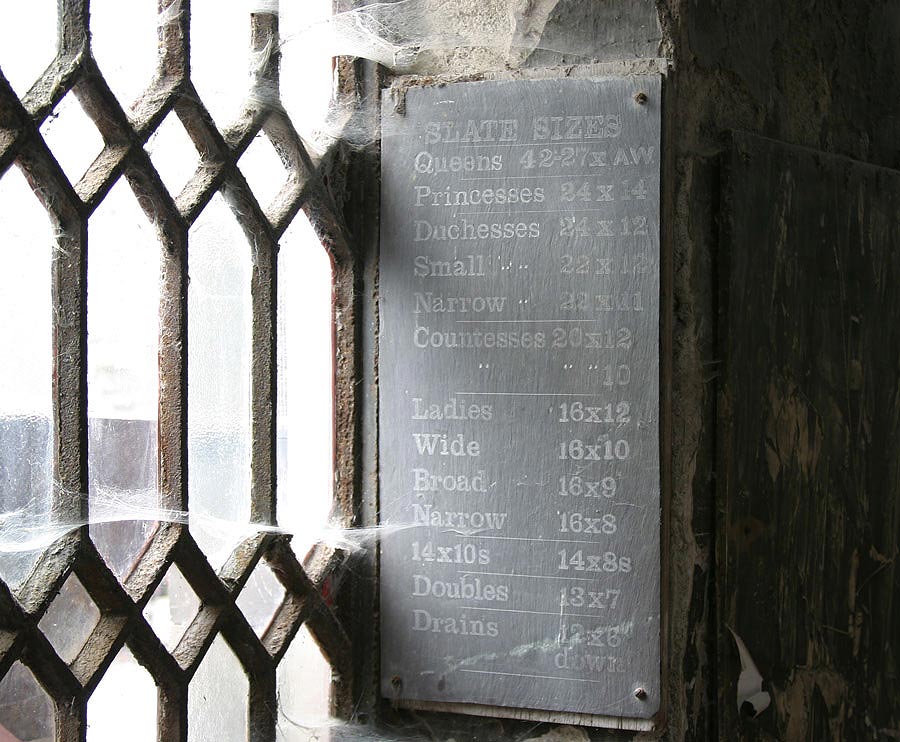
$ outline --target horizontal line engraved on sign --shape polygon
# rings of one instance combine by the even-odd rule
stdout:
[[[517,673],[482,670],[460,669],[459,672],[473,673],[505,676],[518,677],[523,677],[539,679],[560,680],[585,683],[595,683],[606,684],[607,680],[600,680],[584,678],[578,678],[558,676],[542,675],[523,673]]]
[[[511,609],[495,608],[476,606],[462,606],[461,610],[474,610],[500,612],[524,614],[545,615],[553,616],[561,618],[585,618],[599,620],[600,616],[593,614],[567,613]]]
[[[581,208],[559,209],[552,210],[548,209],[542,210],[517,210],[495,211],[460,211],[455,213],[459,215],[477,216],[523,214],[527,213],[546,214],[559,214],[589,212],[594,212],[608,210],[608,208],[601,206],[595,206],[590,208]]]
[[[457,574],[464,575],[483,575],[524,578],[531,579],[545,579],[569,581],[584,581],[596,583],[598,579],[592,578],[584,578],[565,575],[542,575],[514,573],[496,572],[462,571],[457,571]]]
[[[470,534],[462,533],[448,529],[446,532],[455,533],[464,538],[472,538],[514,541],[545,542],[552,543],[570,543],[596,545],[598,541],[586,539],[580,540],[560,539],[549,537],[540,538],[530,537],[499,536],[487,535],[479,532]]]
[[[460,182],[465,182],[485,180],[533,179],[562,178],[574,179],[572,178],[580,178],[603,177],[608,179],[608,175],[604,172],[596,173],[588,173],[570,172],[572,173],[554,174],[542,174],[536,173],[533,175],[513,175],[491,176],[465,177],[460,178]]]
[[[491,396],[524,396],[545,397],[550,396],[593,397],[600,397],[597,393],[589,393],[545,392],[509,392],[493,391],[457,391],[453,394],[460,395]]]
[[[535,324],[542,323],[542,324],[551,323],[551,324],[560,323],[589,322],[605,322],[605,318],[590,318],[586,319],[548,319],[544,320],[540,319],[512,320],[490,320],[486,319],[468,320],[456,320],[457,323],[501,323],[505,324],[512,323]]]
[[[538,140],[529,142],[509,143],[501,143],[497,142],[485,143],[462,143],[457,145],[462,149],[469,148],[489,147],[491,148],[498,147],[530,147],[535,148],[564,147],[572,147],[578,145],[596,146],[601,145],[601,140],[608,140],[615,137],[596,138],[598,139],[584,140],[570,140],[566,139],[550,140]]]

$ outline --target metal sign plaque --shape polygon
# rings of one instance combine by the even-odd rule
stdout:
[[[401,703],[439,702],[649,719],[660,704],[659,253],[660,79],[652,75],[619,78],[473,82],[407,89],[403,103],[386,95],[383,110],[382,209],[380,268],[380,343],[381,681],[383,696]]]

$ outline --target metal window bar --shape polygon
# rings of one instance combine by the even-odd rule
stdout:
[[[88,499],[67,494],[88,492],[87,441],[87,222],[119,177],[124,175],[162,241],[159,367],[159,491],[162,507],[187,511],[187,259],[189,227],[217,191],[223,194],[257,253],[252,280],[252,441],[251,520],[260,524],[275,523],[276,276],[278,241],[300,209],[305,210],[333,261],[337,408],[335,520],[348,527],[353,518],[354,400],[354,261],[338,213],[288,116],[277,104],[280,55],[277,14],[260,12],[251,15],[251,49],[264,60],[253,72],[254,86],[238,118],[220,135],[190,79],[190,0],[160,0],[159,57],[156,77],[127,117],[92,57],[88,32],[89,0],[58,0],[58,56],[21,101],[0,72],[0,177],[13,165],[18,166],[52,218],[65,259],[55,261],[53,278],[55,487],[53,509],[63,520],[89,521]],[[93,545],[86,526],[64,536],[47,549],[16,596],[0,581],[0,679],[20,660],[54,700],[57,741],[76,742],[85,739],[88,699],[121,648],[126,645],[158,686],[158,740],[187,740],[188,685],[216,636],[222,634],[245,669],[249,683],[248,739],[257,742],[274,740],[277,720],[276,668],[301,626],[306,624],[333,669],[332,710],[345,713],[352,695],[351,644],[327,594],[331,573],[343,556],[332,548],[316,547],[303,566],[294,555],[287,536],[263,532],[241,543],[217,575],[184,524],[160,523],[127,579],[121,585]],[[41,124],[70,90],[102,133],[105,147],[80,180],[70,183],[39,132]],[[38,625],[68,576],[74,572],[100,610],[101,618],[70,665],[61,659]],[[200,599],[201,606],[178,645],[169,653],[141,613],[172,563],[176,564]],[[201,154],[200,165],[180,194],[170,196],[143,146],[173,109]],[[270,208],[264,212],[235,164],[261,129],[271,139],[291,175]],[[260,639],[235,604],[240,591],[262,558],[285,588],[285,597]]]

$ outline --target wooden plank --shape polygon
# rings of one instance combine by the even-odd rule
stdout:
[[[900,390],[897,379],[900,350],[900,173],[739,133],[734,139],[723,195],[725,261],[723,274],[725,322],[720,328],[725,364],[720,410],[719,470],[722,489],[719,550],[721,740],[891,740],[900,737]],[[729,628],[742,638],[774,702],[755,719],[740,714],[736,700],[741,661]]]
[[[652,718],[660,706],[659,403],[659,178],[661,87],[658,75],[614,78],[490,81],[404,89],[384,100],[380,280],[380,418],[382,695],[400,704],[454,704],[453,709],[481,713],[488,706],[606,717],[600,724],[623,725],[608,717]]]

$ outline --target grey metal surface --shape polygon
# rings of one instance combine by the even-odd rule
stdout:
[[[380,274],[380,425],[382,694],[399,702],[435,701],[643,718],[652,717],[660,705],[659,404],[659,218],[660,82],[658,76],[601,79],[477,82],[407,89],[404,100],[386,95],[383,111],[382,212]]]

